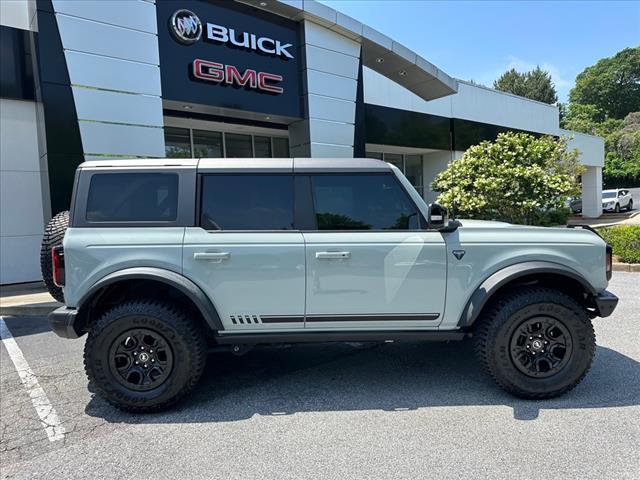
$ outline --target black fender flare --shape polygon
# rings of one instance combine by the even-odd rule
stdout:
[[[462,313],[458,323],[458,328],[464,328],[472,326],[477,319],[483,308],[495,292],[503,286],[512,281],[518,278],[533,274],[553,274],[567,277],[578,282],[583,288],[585,292],[595,297],[597,293],[596,289],[582,276],[572,268],[556,263],[544,261],[531,261],[514,264],[503,268],[487,278],[482,283],[474,292],[469,299]]]
[[[78,303],[78,311],[91,300],[97,292],[106,287],[117,282],[128,280],[139,280],[141,279],[157,281],[175,288],[188,297],[193,303],[202,315],[208,326],[214,331],[218,332],[225,329],[214,305],[202,289],[189,279],[176,272],[160,268],[150,267],[131,267],[111,273],[94,283],[91,287],[82,297]]]

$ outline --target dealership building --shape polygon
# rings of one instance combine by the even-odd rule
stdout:
[[[472,145],[509,130],[551,135],[573,135],[571,146],[580,149],[580,161],[587,167],[582,179],[584,217],[600,216],[604,146],[602,138],[560,130],[558,107],[475,85],[452,77],[404,45],[358,21],[313,0],[125,0],[2,0],[0,7],[1,219],[0,284],[39,281],[39,249],[44,225],[56,212],[68,210],[75,168],[84,160],[108,161],[119,158],[206,157],[374,157],[397,165],[428,202],[438,197],[429,187],[435,176]]]

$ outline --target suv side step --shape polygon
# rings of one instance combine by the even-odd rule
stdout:
[[[215,339],[218,344],[231,345],[249,345],[279,343],[301,343],[324,342],[375,342],[392,341],[396,342],[405,341],[458,341],[467,336],[469,332],[455,331],[354,331],[338,332],[333,331],[329,332],[293,332],[271,333],[239,333],[216,335]]]

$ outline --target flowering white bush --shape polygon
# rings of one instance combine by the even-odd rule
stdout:
[[[433,189],[440,192],[438,202],[450,209],[457,215],[465,218],[494,219],[523,224],[537,224],[560,223],[549,220],[547,212],[564,211],[567,198],[579,192],[578,177],[584,170],[577,159],[579,151],[567,149],[567,138],[539,137],[524,133],[509,132],[498,135],[495,142],[485,141],[468,149],[461,158],[451,163],[446,170],[438,174],[433,184]]]

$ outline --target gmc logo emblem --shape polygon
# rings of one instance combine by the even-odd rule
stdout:
[[[282,94],[285,90],[281,87],[274,84],[283,81],[283,76],[266,72],[258,72],[252,69],[248,69],[241,73],[234,65],[225,65],[220,63],[198,59],[195,59],[192,65],[194,78],[210,82],[222,83],[255,89],[264,92],[276,94]]]

